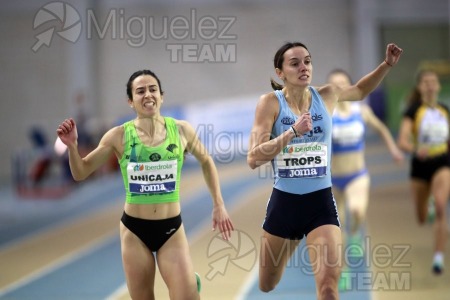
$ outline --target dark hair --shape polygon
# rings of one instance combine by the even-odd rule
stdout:
[[[429,74],[434,74],[438,77],[439,77],[437,73],[433,70],[429,69],[422,69],[417,72],[415,76],[415,84],[413,89],[409,95],[407,99],[407,105],[409,106],[420,103],[422,101],[420,91],[418,90],[418,86],[424,75]]]
[[[329,73],[327,78],[329,82],[329,78],[334,75],[339,74],[341,74],[347,77],[350,83],[352,84],[352,79],[349,73],[343,69],[338,68],[334,69],[330,72]]]
[[[133,73],[130,77],[126,85],[126,91],[128,98],[132,100],[132,84],[134,80],[138,77],[142,75],[149,75],[155,78],[158,84],[161,95],[165,94],[164,93],[162,89],[161,84],[159,79],[154,72],[144,69],[146,70],[140,70]]]
[[[302,47],[306,49],[309,53],[309,51],[307,48],[303,43],[299,42],[287,42],[279,48],[274,57],[274,69],[278,68],[278,69],[282,70],[282,66],[284,59],[284,53],[288,50],[295,47]],[[275,90],[281,90],[284,86],[276,82],[271,78],[270,80],[272,88]]]

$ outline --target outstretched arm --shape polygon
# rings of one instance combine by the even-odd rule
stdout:
[[[353,85],[346,89],[343,89],[338,97],[338,101],[350,101],[361,100],[368,96],[381,82],[388,73],[392,67],[396,65],[399,60],[403,50],[396,45],[392,43],[387,45],[386,50],[385,58],[383,62],[374,70],[360,79],[355,85]]]
[[[204,146],[198,138],[193,127],[187,121],[177,121],[181,128],[181,132],[186,140],[186,150],[194,155],[198,162],[200,163],[205,181],[207,185],[213,201],[213,211],[212,215],[213,223],[213,231],[218,227],[224,239],[227,240],[231,237],[231,233],[234,229],[233,223],[228,215],[221,193],[218,173],[214,161]]]
[[[393,159],[397,162],[401,162],[404,160],[404,156],[401,150],[397,146],[393,137],[386,125],[375,115],[370,107],[366,105],[362,105],[362,114],[365,121],[368,124],[375,130],[376,130],[381,137],[385,143]]]
[[[412,140],[413,125],[413,121],[409,118],[407,117],[403,117],[400,125],[399,134],[398,136],[397,143],[400,149],[407,153],[413,154],[416,150],[415,146]]]
[[[69,163],[72,175],[75,180],[80,181],[86,178],[98,168],[106,162],[115,149],[114,145],[117,140],[117,135],[120,128],[116,127],[107,132],[102,138],[98,146],[84,158],[81,157],[78,151],[78,144],[77,139],[78,137],[76,124],[74,120],[72,118],[64,120],[58,127],[57,132],[58,136],[67,147],[69,152]]]

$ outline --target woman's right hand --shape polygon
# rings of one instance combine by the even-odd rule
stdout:
[[[56,131],[58,136],[64,144],[68,146],[76,143],[78,137],[76,125],[75,121],[71,118],[65,120],[59,125],[57,130]]]
[[[310,112],[308,112],[301,115],[294,124],[293,126],[297,133],[298,133],[298,137],[300,137],[312,130],[312,120]]]
[[[425,160],[428,156],[428,154],[429,150],[427,146],[419,146],[415,153],[415,156],[420,160]]]

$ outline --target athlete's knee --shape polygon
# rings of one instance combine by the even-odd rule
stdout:
[[[438,202],[436,201],[434,205],[435,205],[435,207],[436,219],[441,220],[446,218],[446,214],[447,204],[445,201]]]
[[[275,273],[273,274],[265,274],[265,275],[260,277],[259,284],[259,289],[263,292],[267,293],[275,289],[279,281],[278,275],[277,277]]]
[[[418,218],[418,224],[420,225],[424,225],[426,220],[426,217],[418,216],[417,220]]]
[[[175,289],[170,289],[169,292],[169,298],[172,299],[183,299],[196,300],[200,299],[200,296],[197,290],[191,289],[189,291],[185,290]],[[141,299],[145,299],[147,298],[143,298]]]
[[[276,283],[274,282],[260,281],[259,284],[259,288],[262,292],[267,293],[275,289],[276,285]]]
[[[127,284],[129,294],[132,299],[155,299],[153,286],[149,286],[148,283],[146,286],[142,285],[141,286],[137,285],[133,285]]]
[[[357,220],[358,222],[362,220],[363,218],[364,220],[365,214],[365,210],[364,212],[363,208],[358,207],[358,208],[353,209],[352,214],[353,218]]]
[[[338,299],[338,294],[337,281],[331,278],[327,279],[329,280],[325,280],[318,285],[317,290],[318,288],[319,299]]]
[[[337,287],[328,286],[324,286],[320,289],[319,290],[319,295],[318,299],[323,300],[333,300],[338,299],[338,294]]]
[[[427,217],[427,212],[425,211],[423,211],[419,209],[417,211],[417,220],[419,225],[424,225],[426,221]]]
[[[338,299],[338,281],[340,274],[339,275],[340,272],[336,269],[332,269],[334,270],[329,270],[323,277],[317,280],[317,289],[319,297],[317,298],[322,299]]]

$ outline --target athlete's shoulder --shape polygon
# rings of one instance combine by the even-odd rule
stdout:
[[[196,135],[195,129],[194,128],[191,124],[191,123],[186,120],[177,119],[173,119],[174,121],[174,123],[178,129],[178,131],[181,135],[182,136],[188,138],[192,138],[192,136]]]
[[[413,103],[408,105],[405,110],[403,114],[406,117],[410,117],[408,118],[414,119],[416,115],[417,112],[422,105],[423,104],[419,101]]]
[[[192,127],[192,125],[186,120],[171,118],[170,118],[174,123],[177,127],[182,128],[188,127]]]
[[[261,95],[258,101],[256,106],[255,119],[260,121],[265,120],[275,120],[280,110],[280,103],[274,91]]]
[[[103,136],[101,142],[103,145],[107,145],[112,146],[116,148],[119,148],[123,141],[124,135],[125,130],[123,125],[118,125],[108,130]]]
[[[105,135],[105,136],[107,135],[113,137],[119,136],[120,137],[122,136],[125,130],[125,124],[121,124],[123,125],[118,125],[113,127],[106,132]]]
[[[356,112],[360,112],[364,114],[367,113],[373,113],[371,106],[364,102],[356,101],[355,101],[351,103],[351,107],[352,111]]]
[[[440,106],[449,113],[450,112],[449,107],[447,104],[440,101],[438,103],[439,107]]]
[[[275,91],[272,91],[261,95],[259,98],[259,103],[267,103],[278,102],[278,99]]]
[[[310,86],[310,87],[312,90],[317,92],[320,96],[324,98],[328,98],[331,96],[336,94],[336,91],[340,88],[336,85],[332,84],[323,84],[325,85],[317,86]]]

